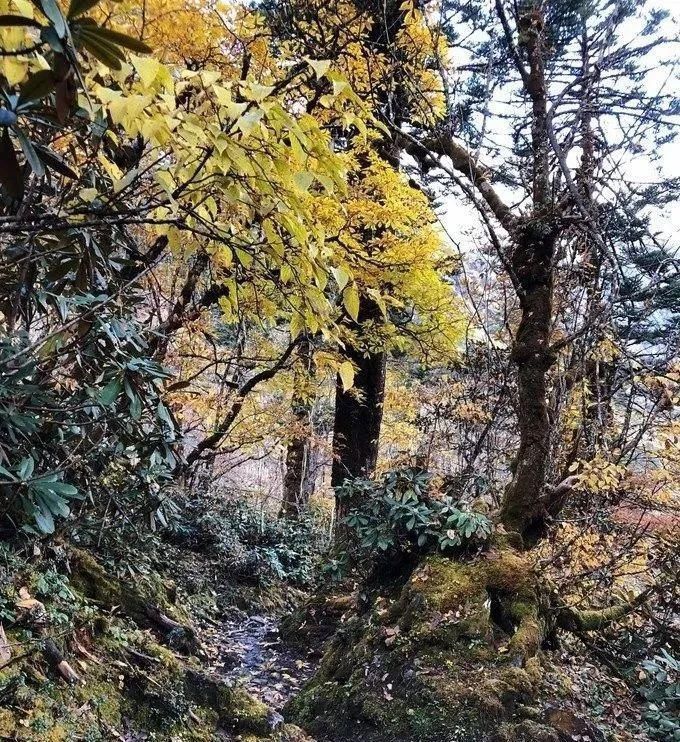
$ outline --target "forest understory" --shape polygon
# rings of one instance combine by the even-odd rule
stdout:
[[[675,0],[0,0],[0,740],[46,742],[262,740],[329,742],[680,742],[680,226],[677,134],[680,129],[680,20]]]
[[[283,527],[278,519],[235,503],[225,508],[218,500],[205,504],[202,517],[193,508],[190,525],[165,535],[131,533],[90,549],[57,543],[22,551],[2,549],[0,611],[3,618],[0,735],[7,740],[313,740],[329,742],[356,740],[651,740],[648,704],[640,674],[647,647],[630,647],[637,623],[595,635],[586,631],[539,650],[526,627],[515,628],[492,602],[494,595],[523,593],[519,584],[529,576],[523,558],[500,542],[458,562],[435,556],[415,566],[412,560],[393,571],[388,585],[330,580],[320,567],[329,560],[326,529],[310,520]]]

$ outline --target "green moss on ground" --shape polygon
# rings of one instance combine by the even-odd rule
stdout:
[[[172,642],[174,628],[158,624],[156,608],[175,622],[190,625],[189,616],[178,606],[170,604],[163,578],[158,574],[134,585],[124,584],[106,571],[89,553],[79,550],[69,550],[70,577],[56,574],[53,564],[12,564],[13,579],[0,588],[0,605],[6,613],[14,612],[5,633],[13,655],[9,664],[0,670],[0,738],[45,742],[110,740],[128,732],[144,734],[148,739],[202,742],[224,738],[225,733],[256,740],[300,740],[305,737],[294,727],[281,725],[279,717],[241,688],[227,686],[221,679],[204,673],[199,658],[188,654]],[[43,641],[51,639],[81,680],[68,684],[42,649]],[[31,595],[44,590],[33,609],[22,609],[18,603],[20,587],[25,587]]]
[[[377,599],[371,611],[346,621],[331,640],[316,675],[286,709],[287,717],[313,733],[339,740],[410,742],[475,742],[512,740],[513,729],[536,740],[552,740],[554,731],[540,721],[529,719],[540,688],[542,672],[539,647],[547,629],[542,618],[543,597],[526,556],[504,545],[493,548],[473,561],[456,561],[439,556],[428,557],[413,572],[398,594]]]

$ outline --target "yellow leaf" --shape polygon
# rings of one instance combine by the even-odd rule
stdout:
[[[243,134],[247,136],[252,133],[252,132],[263,117],[263,112],[258,109],[249,111],[240,117],[237,121],[237,126]]]
[[[353,364],[349,361],[344,361],[339,365],[338,372],[345,392],[351,389],[354,383],[354,376],[355,374]]]
[[[314,176],[312,173],[305,171],[295,173],[294,178],[297,186],[303,191],[307,191],[313,182],[314,180]]]
[[[359,309],[359,296],[357,288],[355,284],[353,284],[345,288],[343,295],[343,303],[347,312],[354,321],[358,321]]]
[[[212,87],[212,91],[216,98],[219,104],[228,106],[232,104],[233,102],[230,91],[223,87],[216,85]]]
[[[305,60],[312,68],[314,72],[317,79],[323,77],[327,72],[331,64],[331,60],[314,60],[307,57]]]
[[[97,156],[98,160],[110,176],[112,180],[120,180],[123,176],[123,174],[116,164],[109,160],[104,154],[100,152]]]
[[[241,249],[237,247],[234,249],[237,257],[239,261],[243,266],[247,268],[251,266],[253,262],[253,257],[248,253]]]
[[[300,312],[296,312],[291,316],[290,327],[291,339],[295,340],[304,328],[304,318]]]
[[[27,17],[32,18],[34,17],[33,8],[32,4],[26,0],[12,0],[12,4],[16,9],[20,15]]]
[[[168,171],[164,170],[158,170],[154,175],[155,180],[159,183],[168,194],[172,194],[176,187],[172,175]]]
[[[336,268],[331,268],[331,271],[338,285],[339,290],[343,291],[348,282],[350,278],[350,273],[344,268],[340,266]]]
[[[253,83],[248,86],[244,86],[244,96],[249,99],[258,103],[261,102],[273,92],[274,88],[273,86],[267,86],[256,83]]]
[[[23,81],[26,75],[28,68],[28,62],[9,57],[3,61],[4,70],[4,74],[9,84],[13,86]]]
[[[132,63],[139,76],[142,83],[146,88],[151,87],[159,74],[161,67],[160,63],[149,57],[139,57],[132,55],[131,58]]]
[[[97,197],[98,193],[97,188],[84,188],[79,191],[79,194],[82,199],[87,202],[91,202]]]

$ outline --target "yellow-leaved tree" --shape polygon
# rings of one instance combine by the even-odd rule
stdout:
[[[324,122],[304,110],[310,84],[329,72],[303,58],[270,54],[263,38],[263,16],[238,4],[202,9],[187,5],[174,8],[74,2],[63,9],[50,0],[35,4],[5,1],[1,30],[3,40],[0,157],[2,161],[3,230],[21,257],[5,263],[7,289],[3,312],[8,330],[25,338],[22,348],[9,336],[6,362],[56,376],[55,389],[96,399],[121,427],[110,445],[140,465],[142,487],[158,467],[177,465],[173,413],[159,395],[158,379],[169,374],[161,368],[174,334],[209,308],[217,306],[226,325],[252,317],[273,326],[294,317],[308,331],[337,335],[335,300],[326,289],[337,260],[316,207],[325,196],[346,192],[346,167]],[[54,459],[30,460],[18,449],[7,471],[29,471],[66,482],[64,493],[92,489],[94,467],[86,465],[78,430],[66,416],[58,447],[79,446],[79,458],[60,453],[71,465],[54,470]],[[211,60],[194,60],[192,48],[169,47],[164,55],[149,56],[143,37],[147,25],[161,35],[189,14],[199,37],[216,41]],[[233,404],[189,456],[190,465],[218,443],[241,408],[243,396],[260,381],[273,375],[293,352],[295,339],[280,346],[271,366],[245,379]],[[69,511],[54,486],[47,497],[37,491],[17,501],[48,530],[54,529],[53,516]],[[335,71],[326,109],[349,123],[365,114],[357,97]],[[86,451],[101,457],[101,421],[88,423],[92,436]],[[158,437],[134,433],[154,420]],[[149,302],[139,292],[155,285],[160,289]],[[42,422],[31,419],[30,433],[39,436]],[[96,412],[76,405],[88,419]],[[122,409],[129,410],[132,422],[121,419]]]

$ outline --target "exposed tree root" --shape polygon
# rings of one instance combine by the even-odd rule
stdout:
[[[658,585],[652,585],[629,601],[621,603],[601,609],[578,609],[565,605],[560,602],[556,613],[556,622],[560,628],[578,634],[584,632],[601,630],[630,614],[643,605],[658,589]]]
[[[75,683],[80,682],[80,677],[71,666],[64,657],[52,639],[46,639],[43,643],[43,653],[49,663],[53,666],[63,679],[70,683]]]
[[[550,742],[566,739],[564,730],[550,720],[554,716],[566,729],[568,717],[572,717],[571,728],[589,727],[592,740],[597,738],[597,730],[563,709],[542,710],[536,707],[544,673],[541,646],[555,629],[555,612],[548,589],[533,569],[528,555],[499,542],[475,561],[459,562],[439,556],[429,556],[415,569],[398,593],[377,598],[370,612],[345,620],[329,644],[317,674],[287,709],[290,718],[313,733],[330,734],[334,740],[383,740],[420,742],[517,742],[523,740]],[[600,625],[588,614],[578,616],[578,626]],[[617,607],[597,620],[615,619],[619,615]]]

